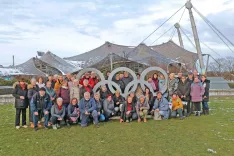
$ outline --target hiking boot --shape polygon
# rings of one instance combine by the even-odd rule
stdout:
[[[16,126],[16,129],[20,129],[20,126]]]
[[[28,128],[28,126],[26,125],[21,126],[24,128]]]
[[[30,122],[30,127],[33,128],[34,128],[34,126],[33,122]]]
[[[53,129],[56,130],[57,130],[57,126],[56,125],[52,125]]]

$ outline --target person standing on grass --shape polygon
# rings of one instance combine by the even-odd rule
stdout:
[[[139,117],[138,116],[136,112],[136,104],[133,103],[133,100],[131,96],[129,96],[128,95],[127,100],[123,105],[120,119],[120,123],[124,122],[128,123],[132,121],[133,120],[135,120]]]
[[[161,92],[157,92],[157,98],[156,98],[152,112],[153,113],[155,114],[156,113],[160,115],[163,120],[167,120],[169,117],[169,103],[167,99],[163,97],[162,98],[162,94]]]
[[[195,108],[194,107],[195,111],[195,115],[197,116],[200,116],[201,106],[202,99],[205,91],[203,86],[198,77],[196,77],[195,76],[194,81],[191,85],[191,101],[192,101]]]
[[[79,101],[80,99],[80,95],[79,91],[80,93],[79,82],[76,78],[74,81],[73,79],[73,84],[70,88],[69,86],[70,92],[70,99],[77,98]]]
[[[209,95],[210,83],[210,79],[209,81],[205,75],[203,75],[201,76],[202,82],[202,84],[205,90],[204,94],[203,95],[202,105],[203,107],[203,113],[204,115],[208,115],[209,113],[209,104],[208,106],[209,99]]]
[[[175,74],[173,73],[172,72],[169,76],[168,88],[169,92],[169,96],[170,98],[173,94],[174,93],[177,91],[178,83],[176,78],[175,80]]]
[[[28,96],[27,84],[26,84],[24,79],[22,78],[17,82],[19,83],[14,86],[13,94],[12,94],[15,98],[15,106],[16,110],[15,125],[16,129],[19,129],[20,127],[20,121],[21,111],[22,113],[22,126],[23,128],[27,128],[26,121],[26,110],[28,106],[29,103]]]
[[[53,78],[53,76],[51,75],[49,75],[47,79],[47,81],[50,81],[51,83],[51,87],[54,88],[55,81],[54,83]]]
[[[111,97],[110,93],[104,101],[103,104],[104,114],[107,122],[109,119],[109,118],[116,115],[115,111],[114,102],[112,99],[112,95]]]
[[[41,120],[42,117],[46,118],[45,119],[44,124],[44,128],[47,129],[48,129],[49,114],[52,104],[51,99],[50,101],[50,96],[46,93],[46,89],[43,87],[39,89],[39,92],[34,94],[30,102],[30,106],[33,113],[34,130],[37,131],[39,126],[40,127],[41,127],[40,123],[37,122]]]
[[[85,92],[84,94],[84,98],[81,99],[79,103],[80,114],[81,122],[81,127],[87,127],[89,121],[92,116],[93,122],[96,128],[98,128],[99,127],[98,122],[98,113],[96,109],[96,104],[94,99],[90,97],[90,93],[89,92]]]
[[[189,116],[191,112],[190,109],[190,94],[191,86],[189,82],[187,81],[185,76],[183,75],[181,78],[181,79],[178,85],[177,92],[178,96],[182,99],[180,100],[187,102],[187,105],[184,105],[184,114],[185,116]]]
[[[61,75],[59,75],[54,87],[55,92],[57,92],[62,86],[64,79],[63,81],[63,76]]]
[[[68,82],[66,81],[64,81],[61,88],[57,91],[57,97],[61,97],[63,100],[63,105],[64,105],[66,109],[66,113],[64,119],[65,119],[64,121],[66,122],[67,126],[71,126],[70,125],[68,121],[67,114],[67,108],[70,102],[70,91],[68,86]]]
[[[148,103],[150,107],[149,110],[151,111],[153,107],[154,103],[153,102],[153,98],[154,98],[152,93],[150,91],[148,87],[145,87],[145,91],[144,94],[146,102]]]
[[[60,121],[64,120],[65,112],[66,114],[66,109],[63,105],[63,99],[59,97],[58,99],[57,97],[56,104],[53,105],[51,109],[51,114],[52,118],[51,116],[52,126],[55,131],[56,130],[59,128],[60,128]]]
[[[97,77],[95,72],[91,72],[91,77],[89,79],[89,84],[93,90],[94,87],[99,81],[98,77]]]
[[[45,87],[43,76],[42,78],[41,76],[39,77],[38,78],[37,84],[39,88]]]
[[[143,95],[142,94],[139,98],[139,99],[136,106],[136,110],[138,117],[138,122],[141,122],[143,118],[144,122],[147,122],[147,119],[146,118],[150,107],[147,101]]]
[[[100,95],[98,92],[94,94],[94,98],[96,106],[96,109],[98,113],[98,117],[99,121],[105,121],[105,118],[103,110],[103,100],[100,99]]]
[[[85,92],[89,92],[91,97],[93,97],[93,92],[91,86],[87,83],[89,83],[89,80],[85,79],[84,78],[83,85],[80,89],[79,94],[80,92],[80,99],[84,98],[84,94]]]
[[[55,102],[56,97],[56,93],[52,87],[52,83],[49,81],[46,82],[45,90],[46,88],[46,92],[50,97],[51,102],[52,100],[52,105],[53,103],[54,102]]]
[[[39,88],[37,84],[36,83],[36,79],[34,78],[31,79],[31,84],[28,85],[28,94],[27,94],[29,101],[30,102],[32,98],[35,93],[39,92]],[[33,128],[34,128],[33,119],[33,111],[32,113],[31,108],[29,104],[29,115],[30,127]]]
[[[176,117],[178,113],[180,117],[180,120],[183,120],[184,119],[183,114],[183,104],[181,100],[175,92],[172,96],[172,110],[171,117],[177,118]]]
[[[76,98],[72,98],[72,99],[69,105],[68,106],[68,112],[67,110],[68,114],[68,119],[70,123],[75,123],[75,125],[78,121],[78,117],[79,119],[80,114],[78,106],[78,99]]]
[[[157,90],[153,90],[156,92],[159,91],[159,82],[157,73],[154,73],[152,79],[155,85],[156,89]]]

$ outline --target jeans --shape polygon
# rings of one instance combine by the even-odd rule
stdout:
[[[208,110],[209,108],[208,102],[206,101],[202,101],[203,110]]]
[[[171,116],[172,117],[176,118],[177,114],[178,113],[180,117],[183,117],[183,113],[181,112],[183,112],[182,108],[178,108],[177,110],[172,111]]]
[[[25,109],[17,108],[16,109],[15,124],[15,126],[20,126],[20,117],[22,111],[22,126],[26,125],[26,107]]]
[[[45,111],[39,110],[38,111],[38,115],[35,115],[33,112],[33,122],[35,127],[38,127],[38,121],[40,116],[44,115],[44,119],[45,119],[44,123],[44,127],[48,127],[49,113],[47,114],[45,114]]]
[[[33,111],[32,113],[31,108],[29,104],[29,121],[32,122],[33,122]]]
[[[88,125],[88,121],[91,116],[93,119],[93,121],[95,125],[98,124],[98,112],[95,110],[93,111],[92,112],[90,115],[81,114],[81,125],[82,127],[86,127]]]
[[[163,115],[163,120],[167,120],[169,117],[169,112],[167,111],[159,111],[159,113],[162,117]]]
[[[201,107],[200,102],[193,102],[194,108],[195,106],[194,111],[201,111]]]

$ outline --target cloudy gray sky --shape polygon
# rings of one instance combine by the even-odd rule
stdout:
[[[183,5],[185,4],[186,0],[127,0],[58,0],[0,0],[0,55],[0,64],[9,65],[12,63],[12,55],[16,56],[16,64],[22,63],[32,57],[36,55],[36,51],[45,51],[49,50],[61,57],[68,57],[82,53],[102,45],[106,40],[116,44],[131,45],[133,46],[138,44],[149,34]],[[192,2],[195,7],[224,33],[230,40],[234,42],[234,0],[193,0]],[[209,28],[201,18],[194,12],[195,17],[200,39],[218,52],[222,56],[229,56],[233,54],[217,37]],[[148,39],[144,42],[149,45],[164,32],[174,25],[174,23],[178,22],[182,14],[183,8],[178,14]],[[188,35],[192,33],[188,13],[186,9],[184,15],[180,23],[187,31]],[[166,35],[158,40],[155,44],[160,44],[168,41],[174,29],[171,29]],[[184,35],[185,48],[195,52],[194,48]],[[219,56],[202,45],[202,52],[212,54],[215,58]],[[177,34],[172,40],[178,43]]]

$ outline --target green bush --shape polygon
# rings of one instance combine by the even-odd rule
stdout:
[[[228,83],[228,84],[230,88],[234,88],[234,83]]]
[[[18,81],[16,79],[8,80],[0,79],[0,86],[11,86],[16,82]]]

